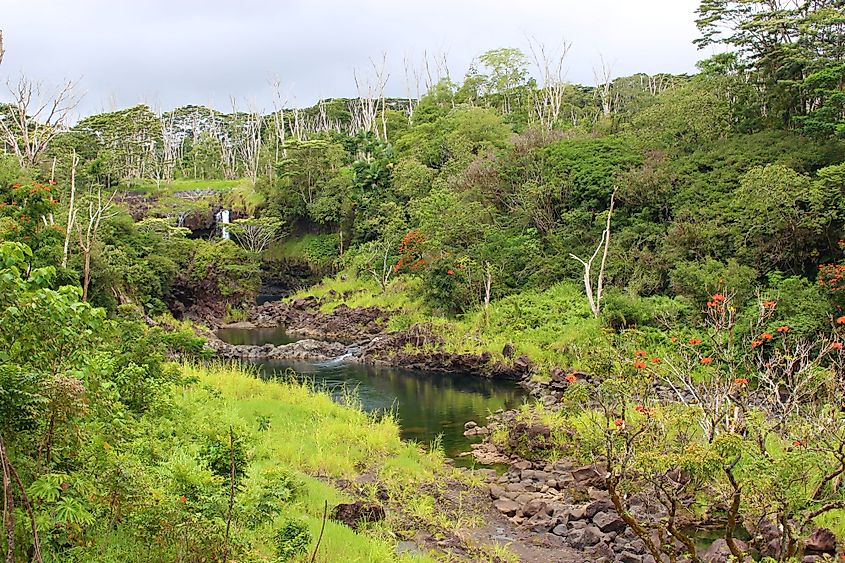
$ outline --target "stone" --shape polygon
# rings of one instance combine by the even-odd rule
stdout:
[[[515,463],[510,467],[513,469],[521,471],[531,469],[532,465],[533,464],[529,461],[525,460],[521,460],[521,461]]]
[[[568,532],[568,527],[564,524],[558,524],[552,529],[552,533],[555,535],[560,536],[566,536]]]
[[[533,499],[528,502],[522,507],[522,511],[525,516],[532,516],[536,514],[540,513],[548,515],[552,513],[551,512],[547,503],[540,499]]]
[[[377,522],[385,519],[385,509],[380,505],[372,503],[366,503],[362,501],[348,504],[339,504],[333,508],[331,515],[332,519],[347,525],[355,531],[361,522]]]
[[[478,424],[474,421],[467,421],[464,426],[465,430],[469,430],[478,427]]]
[[[643,559],[641,555],[639,554],[628,551],[624,551],[615,557],[614,563],[641,563]]]
[[[505,497],[506,492],[502,487],[492,484],[490,486],[490,494],[491,498],[496,499]]]
[[[569,512],[569,520],[580,520],[584,519],[586,515],[584,507],[573,507]]]
[[[520,507],[520,504],[513,500],[503,498],[497,500],[493,502],[493,506],[500,512],[504,514],[511,515],[515,514]]]
[[[598,544],[602,540],[602,535],[599,529],[594,526],[587,526],[581,529],[576,529],[570,532],[567,537],[571,546],[577,549],[584,549]]]
[[[521,494],[517,496],[514,500],[521,505],[524,505],[528,503],[538,497],[538,493],[531,493],[527,492]]]
[[[609,500],[596,500],[587,505],[584,510],[584,516],[589,519],[593,519],[595,515],[601,512],[606,512],[615,511],[613,503]]]
[[[578,485],[583,487],[590,486],[604,486],[604,477],[606,473],[606,469],[604,466],[594,464],[592,465],[584,466],[579,468],[573,469],[571,473],[573,478]]]
[[[811,554],[816,553],[824,553],[835,554],[837,545],[836,537],[831,530],[824,528],[816,528],[810,536],[804,541],[805,551]]]
[[[724,538],[718,538],[713,542],[701,557],[705,563],[726,563],[729,561],[733,561],[731,553]],[[739,540],[734,540],[737,546],[743,553],[747,552],[748,548],[746,544]],[[746,556],[746,561],[751,562],[754,560]]]
[[[592,520],[595,525],[604,533],[615,532],[622,532],[627,526],[623,520],[614,512],[613,513],[607,512],[600,512],[595,514]]]
[[[547,532],[553,528],[555,524],[555,519],[548,514],[543,512],[538,512],[526,521],[524,525],[536,533],[543,533]]]

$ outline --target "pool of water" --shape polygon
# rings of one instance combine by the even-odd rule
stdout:
[[[459,458],[458,453],[469,451],[471,442],[479,440],[463,436],[465,422],[472,420],[484,424],[486,416],[498,409],[512,408],[521,404],[525,395],[525,390],[512,381],[495,381],[473,376],[412,371],[390,367],[366,365],[338,360],[324,362],[260,361],[254,362],[265,377],[287,377],[292,375],[299,379],[310,379],[319,388],[327,390],[337,401],[346,400],[350,393],[366,412],[394,412],[399,422],[402,438],[417,441],[427,446],[438,439],[447,456],[454,458],[458,465],[472,465],[471,457]],[[240,332],[219,334],[220,338],[233,344],[242,343],[259,345],[271,341],[261,339],[273,337],[275,342],[284,339],[277,333],[270,333],[263,329],[232,329]]]
[[[469,450],[473,439],[463,436],[465,422],[472,420],[484,424],[486,416],[498,409],[515,407],[522,402],[524,391],[513,382],[496,382],[473,376],[408,371],[389,367],[366,365],[335,360],[321,363],[274,361],[259,361],[255,362],[266,377],[282,377],[295,372],[297,379],[310,379],[320,388],[327,390],[338,401],[346,400],[350,392],[364,410],[382,412],[393,411],[397,416],[403,439],[414,440],[427,445],[439,439],[447,456],[454,458],[457,464],[464,465],[472,464],[469,458],[459,458],[458,454]]]

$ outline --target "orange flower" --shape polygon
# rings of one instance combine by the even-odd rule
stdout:
[[[841,325],[845,325],[845,316],[841,316],[836,319],[836,323]]]
[[[707,356],[700,358],[700,364],[704,365],[708,365],[712,363],[713,361],[712,357]]]
[[[726,298],[723,294],[717,293],[711,297],[711,300],[715,303],[724,303],[726,299]]]
[[[450,269],[448,271],[447,269],[447,274],[450,275],[454,275],[454,270]]]
[[[843,348],[843,343],[841,342],[835,342],[831,345],[833,349],[838,350],[842,350]]]
[[[661,362],[661,358],[657,357],[652,357],[650,361],[654,364],[658,364]]]
[[[568,375],[564,377],[565,380],[570,383],[573,383],[577,381],[577,377],[571,374]]]
[[[695,338],[691,338],[687,341],[692,345],[697,345],[702,343],[702,340],[700,339]]]
[[[646,363],[641,360],[637,360],[633,362],[633,366],[637,369],[642,369],[646,368]]]
[[[763,340],[770,340],[773,338],[772,334],[768,333],[769,332],[765,332],[761,334],[760,338]]]
[[[747,378],[736,378],[734,381],[735,384],[740,385],[747,385],[749,381]]]
[[[794,441],[793,442],[793,446],[799,447],[803,445],[803,442],[800,440],[796,440]]]
[[[752,349],[753,349],[763,344],[764,343],[760,340],[752,340],[751,345]]]
[[[185,496],[183,495],[179,497],[179,502],[184,504],[186,501],[187,500]]]
[[[785,325],[777,328],[777,332],[782,333],[786,333],[791,329],[787,326]]]
[[[635,356],[640,357],[645,357],[647,356],[647,352],[642,350],[639,350],[635,351]]]
[[[773,300],[764,300],[761,305],[765,308],[773,308],[776,306],[777,302]]]
[[[614,420],[614,425],[617,427],[622,427],[624,423],[625,422],[621,419],[618,418]]]

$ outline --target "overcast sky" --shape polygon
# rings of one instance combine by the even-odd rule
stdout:
[[[290,105],[310,105],[321,97],[354,96],[353,67],[363,74],[371,68],[369,60],[386,52],[390,77],[387,94],[406,95],[404,57],[421,63],[424,51],[446,55],[451,76],[460,80],[473,58],[488,49],[516,46],[528,53],[527,35],[549,44],[571,41],[572,47],[567,63],[569,81],[593,84],[593,70],[602,55],[616,76],[644,72],[694,72],[696,61],[707,56],[691,44],[696,35],[693,15],[699,0],[424,0],[419,2],[371,0],[0,0],[0,28],[4,33],[7,54],[0,70],[0,80],[21,73],[49,83],[78,78],[85,97],[81,110],[84,114],[121,108],[142,102],[163,110],[190,103],[228,109],[230,95],[265,111],[272,108],[271,77],[280,77]]]

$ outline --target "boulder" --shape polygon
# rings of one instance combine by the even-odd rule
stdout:
[[[578,486],[583,487],[593,486],[598,487],[604,487],[604,478],[607,472],[605,466],[597,464],[593,464],[573,469],[571,473],[573,478]]]
[[[616,512],[598,512],[593,518],[593,522],[603,533],[618,532],[623,531],[627,526],[625,522],[620,518]]]
[[[515,514],[520,507],[520,504],[513,500],[505,498],[501,498],[493,502],[493,506],[500,512],[507,515],[511,515]]]
[[[804,542],[805,551],[809,554],[836,554],[837,542],[836,537],[832,531],[827,528],[816,528],[810,536]]]
[[[366,503],[362,501],[358,501],[354,503],[344,504],[340,504],[334,507],[331,513],[331,518],[348,526],[356,531],[361,522],[376,522],[385,519],[385,509],[380,505],[372,503]]]
[[[734,560],[730,551],[724,538],[718,538],[713,542],[701,557],[705,563],[726,563]],[[747,545],[743,542],[739,540],[734,540],[737,546],[743,553],[747,553],[748,549]],[[745,561],[752,562],[753,560],[750,556],[746,556]]]
[[[605,512],[611,512],[615,515],[615,509],[613,503],[608,499],[606,499],[593,501],[584,508],[584,517],[588,519],[593,519],[598,513]]]
[[[571,546],[577,549],[584,549],[598,544],[602,539],[602,533],[596,526],[587,526],[581,529],[575,529],[569,532],[567,538]]]

